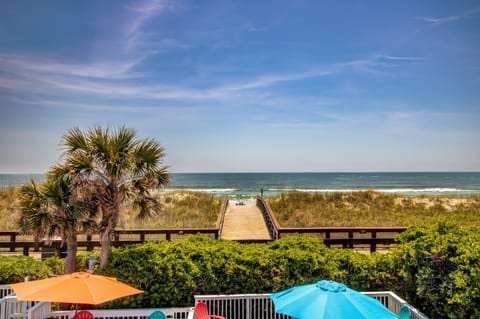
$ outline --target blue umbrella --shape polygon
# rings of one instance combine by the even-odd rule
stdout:
[[[322,280],[314,284],[304,285],[291,288],[271,295],[277,313],[284,314],[301,319],[361,319],[365,318],[374,319],[397,319],[397,316],[380,303],[378,300],[351,289],[340,283],[331,281]]]

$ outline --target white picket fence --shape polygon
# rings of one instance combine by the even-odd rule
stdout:
[[[229,319],[291,319],[291,317],[275,313],[274,306],[269,294],[240,294],[238,295],[215,295],[195,296],[195,303],[199,302],[203,302],[207,304],[212,314],[223,316]],[[429,319],[427,317],[394,293],[389,291],[382,292],[365,292],[363,293],[378,300],[391,311],[396,314],[399,314],[401,306],[406,305],[411,311],[411,319]]]
[[[238,294],[236,295],[213,295],[195,296],[195,303],[200,302],[205,302],[208,306],[212,314],[222,315],[229,319],[291,319],[291,317],[275,313],[274,306],[269,294]],[[9,287],[0,285],[0,295],[4,297],[0,299],[0,319],[44,319],[48,318],[63,319],[70,319],[74,317],[75,311],[51,311],[51,304],[47,302],[25,302],[17,301],[14,295],[8,295],[12,293]],[[162,310],[170,319],[193,319],[193,307],[185,307],[181,308],[161,308],[139,309],[90,309],[95,319],[149,319],[150,314],[156,310]],[[389,291],[384,292],[365,292],[365,294],[377,299],[384,305],[394,313],[398,314],[401,306],[405,305],[409,307],[412,314],[410,319],[428,319],[428,318],[395,294]]]

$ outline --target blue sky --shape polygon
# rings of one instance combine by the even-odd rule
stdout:
[[[0,173],[43,173],[60,158],[60,137],[75,125],[85,129],[97,124],[104,126],[126,126],[136,129],[140,137],[151,137],[166,148],[166,161],[172,172],[262,171],[480,171],[480,1],[272,1],[189,1],[40,1],[4,0],[0,15]]]

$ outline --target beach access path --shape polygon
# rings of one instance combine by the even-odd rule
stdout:
[[[261,211],[254,205],[246,204],[248,205],[229,205],[226,212],[221,235],[221,239],[234,240],[270,240],[271,238]]]

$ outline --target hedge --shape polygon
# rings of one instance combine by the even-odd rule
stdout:
[[[435,225],[412,227],[398,237],[399,245],[389,253],[365,255],[349,250],[327,248],[319,238],[304,235],[287,237],[267,244],[242,244],[232,241],[214,240],[198,235],[192,236],[187,239],[169,242],[151,242],[114,249],[108,267],[99,273],[111,276],[146,291],[142,294],[108,303],[102,307],[159,307],[192,306],[194,295],[211,294],[268,293],[279,291],[297,285],[310,283],[323,279],[340,281],[356,290],[392,290],[431,318],[480,318],[480,236],[477,229],[467,229],[443,222]],[[0,278],[4,283],[23,280],[23,269],[28,269],[32,279],[44,277],[54,271],[45,264],[26,257],[0,257]],[[88,254],[80,254],[77,259],[79,270],[86,270]],[[53,260],[47,264],[59,269],[58,261]]]

